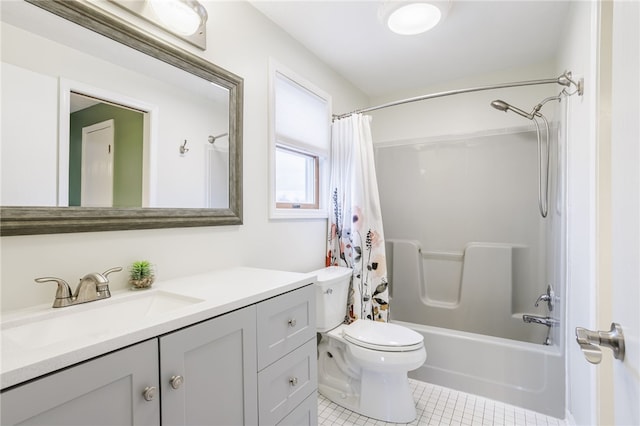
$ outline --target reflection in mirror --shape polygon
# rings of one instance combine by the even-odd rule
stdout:
[[[143,149],[145,136],[144,116],[147,112],[114,104],[95,98],[72,92],[70,98],[68,180],[68,204],[61,201],[60,205],[94,207],[142,207],[142,193]],[[60,193],[64,193],[63,188],[59,188]]]
[[[61,129],[59,157],[59,206],[118,207],[174,207],[183,208],[228,207],[228,203],[213,206],[207,198],[207,189],[218,187],[223,193],[227,193],[228,179],[209,183],[205,181],[214,165],[210,163],[208,136],[228,130],[228,90],[142,54],[135,55],[123,66],[118,52],[110,56],[104,43],[92,45],[88,53],[55,41],[53,34],[46,38],[14,28],[7,28],[7,33],[16,38],[15,48],[3,53],[3,63],[10,63],[13,71],[4,78],[6,85],[13,87],[25,86],[17,95],[23,97],[27,94],[26,88],[60,84],[48,91],[54,98],[47,101],[45,93],[33,93],[34,97],[25,99],[30,104],[55,105],[58,94],[70,102],[59,104],[60,111],[38,107],[44,114],[60,117],[57,128]],[[107,120],[114,120],[113,132],[115,140],[108,144],[101,135],[108,132],[104,126],[87,134],[95,142],[99,137],[105,149],[93,148],[93,154],[103,153],[101,162],[95,157],[82,169],[82,160],[87,158],[82,139],[83,128]],[[31,141],[34,116],[18,109],[10,108],[3,112],[3,123],[7,123],[9,133]],[[26,151],[24,158],[14,156],[3,159],[17,167],[28,164],[41,170],[56,170],[48,163],[56,160],[50,157],[40,157]],[[20,180],[9,179],[3,191],[2,205],[22,205],[9,196],[20,192]],[[86,95],[99,103],[81,111],[68,110],[78,98],[73,93]],[[189,155],[180,155],[178,147],[186,139],[189,143]],[[150,158],[155,158],[153,168],[172,172],[151,174]],[[49,139],[40,143],[55,144],[56,133],[52,127]],[[64,57],[64,61],[50,62],[49,55]],[[32,198],[28,205],[48,205]],[[43,200],[55,199],[55,194],[42,194]],[[148,184],[143,198],[142,175]],[[20,143],[18,137],[9,139],[8,143]],[[130,142],[138,137],[138,149]],[[43,181],[51,178],[43,173],[39,178]],[[92,52],[96,50],[103,52],[98,58]],[[82,201],[81,193],[92,200]],[[228,168],[228,158],[225,164],[214,166]],[[146,139],[146,152],[140,143]],[[83,79],[82,84],[69,77]],[[16,104],[15,100],[8,98],[7,103]],[[142,111],[137,116],[129,110]],[[82,176],[91,179],[83,182]],[[142,122],[149,120],[146,128]]]
[[[25,2],[2,2],[2,191],[3,235],[14,234],[6,229],[10,220],[17,220],[16,226],[29,225],[25,219],[43,216],[42,220],[54,219],[61,228],[31,229],[15,233],[66,232],[98,230],[241,223],[241,157],[242,79],[199,58],[149,36],[111,16],[103,15],[85,2],[34,2],[38,5],[109,35],[105,37],[78,26]],[[65,220],[84,216],[91,218],[85,229],[66,227]],[[100,225],[95,216],[114,218],[107,225]],[[114,207],[101,213],[89,211],[98,207]],[[72,206],[67,211],[48,207]],[[43,209],[23,209],[24,206],[47,207]],[[6,206],[21,206],[13,210]]]

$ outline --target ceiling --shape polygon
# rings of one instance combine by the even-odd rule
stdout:
[[[411,93],[434,84],[478,74],[542,63],[553,59],[570,5],[570,1],[522,1],[452,0],[448,16],[431,31],[415,36],[403,36],[392,33],[378,19],[378,9],[384,0],[336,1],[309,1],[305,0],[283,1],[255,0],[251,4],[371,98],[393,96],[398,93]]]

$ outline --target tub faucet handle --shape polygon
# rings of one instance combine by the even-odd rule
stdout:
[[[539,296],[535,303],[534,307],[538,307],[540,302],[546,302],[549,312],[553,311],[555,299],[555,294],[552,286],[550,283],[547,287],[547,292]]]

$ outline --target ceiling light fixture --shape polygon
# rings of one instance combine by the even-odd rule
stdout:
[[[413,35],[422,33],[431,29],[445,18],[451,3],[447,0],[417,1],[395,0],[388,0],[379,8],[379,18],[387,25],[389,29],[395,33],[403,35]]]

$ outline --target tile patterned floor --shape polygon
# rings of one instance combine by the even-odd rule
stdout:
[[[417,402],[417,419],[408,425],[424,425],[507,426],[566,426],[565,421],[496,401],[439,386],[410,379],[410,383],[414,397]],[[399,425],[368,418],[339,406],[320,395],[318,401],[318,426],[368,426]]]

